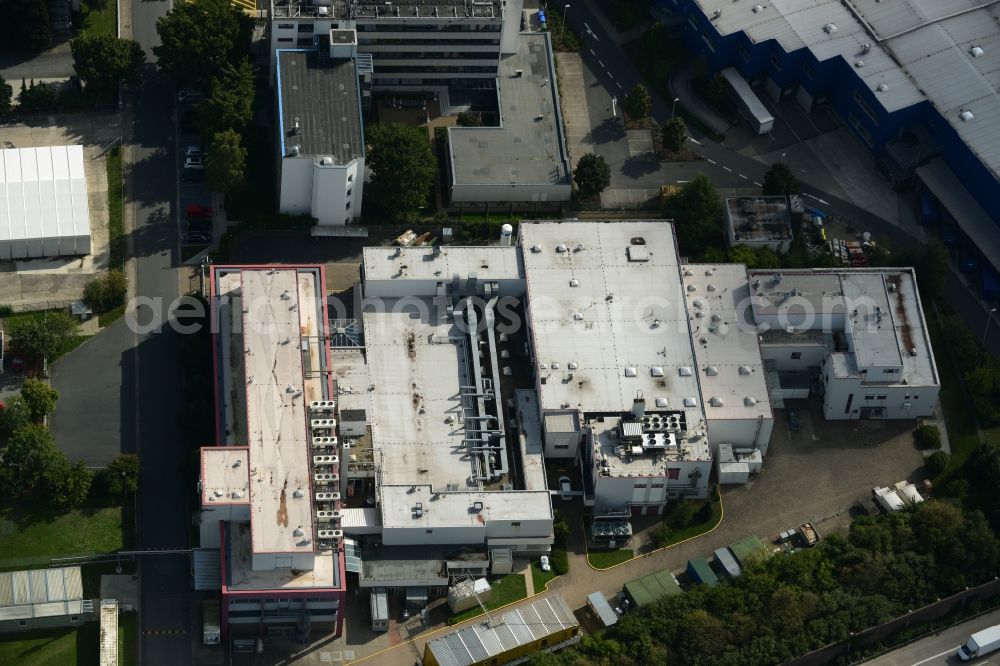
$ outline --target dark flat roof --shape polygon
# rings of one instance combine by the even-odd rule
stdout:
[[[322,58],[314,51],[294,51],[278,50],[277,73],[283,154],[287,155],[293,145],[299,145],[300,156],[332,156],[336,164],[343,164],[363,155],[363,135],[359,101],[359,91],[354,60]],[[300,133],[292,134],[296,119],[299,123]]]

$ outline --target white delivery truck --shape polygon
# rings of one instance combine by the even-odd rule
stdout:
[[[962,661],[967,661],[971,659],[981,657],[994,652],[1000,649],[1000,625],[995,625],[971,635],[967,642],[958,648],[957,655]]]

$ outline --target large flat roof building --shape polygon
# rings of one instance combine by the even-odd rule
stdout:
[[[500,127],[448,127],[448,170],[451,202],[492,202],[515,201],[530,202],[567,201],[571,193],[571,168],[564,138],[550,37],[548,33],[523,33],[518,36],[516,52],[501,57],[497,85]]]

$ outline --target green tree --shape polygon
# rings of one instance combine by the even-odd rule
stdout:
[[[1,117],[11,114],[13,99],[13,87],[0,75],[0,117]]]
[[[112,269],[85,285],[83,296],[83,300],[94,312],[105,313],[125,303],[127,292],[127,281],[123,272],[118,269]]]
[[[79,327],[77,321],[65,312],[55,311],[40,319],[28,319],[17,321],[9,325],[7,332],[9,334],[11,347],[17,353],[32,361],[40,361],[51,357],[61,351],[77,333]]]
[[[50,47],[52,35],[49,7],[47,0],[4,0],[0,5],[0,15],[3,19],[0,23],[0,42],[12,50],[36,52],[44,51]]]
[[[766,195],[787,195],[799,193],[801,189],[801,184],[795,176],[793,171],[787,164],[780,162],[774,162],[764,175],[763,192]]]
[[[727,255],[729,263],[737,263],[744,264],[749,268],[757,268],[757,255],[754,249],[744,244],[738,244],[729,248]]]
[[[59,451],[44,483],[49,501],[58,508],[76,508],[82,506],[88,498],[94,475],[81,461],[72,463]]]
[[[396,123],[384,124],[374,124],[366,134],[366,140],[368,144],[367,161],[373,172],[372,182],[366,189],[369,195],[381,207],[389,213],[407,213],[427,206],[437,172],[436,160],[425,132],[419,128],[411,127]]]
[[[48,476],[50,472],[60,461],[61,452],[56,448],[52,435],[45,426],[38,424],[29,424],[20,428],[11,435],[5,448],[0,453],[0,486],[7,497],[22,497],[32,494]]]
[[[646,87],[642,84],[637,84],[628,94],[623,105],[626,112],[630,117],[636,120],[647,118],[652,110],[652,98]]]
[[[915,267],[920,288],[923,293],[931,297],[940,297],[943,293],[945,279],[950,269],[950,260],[948,251],[940,241],[931,241],[925,245],[916,262]]]
[[[44,418],[54,410],[59,396],[59,392],[37,378],[27,378],[21,388],[20,395],[28,407],[31,419],[36,422],[42,422]]]
[[[37,85],[32,79],[29,85],[26,89],[22,87],[18,102],[20,108],[26,111],[44,111],[53,109],[56,105],[57,101],[57,93],[47,84],[40,81]]]
[[[115,496],[136,493],[139,484],[140,464],[138,456],[134,454],[120,454],[102,471],[105,487],[108,493]]]
[[[173,77],[179,84],[207,90],[215,76],[227,65],[238,65],[249,53],[254,22],[239,8],[226,0],[193,0],[189,2],[178,3],[163,17],[157,19],[156,28],[161,44],[153,48],[159,67]]]
[[[929,477],[935,478],[941,475],[947,468],[950,462],[950,457],[947,452],[939,450],[934,453],[925,460],[925,469]]]
[[[689,257],[699,257],[710,247],[723,245],[722,222],[723,209],[720,199],[710,180],[703,174],[698,174],[695,178],[684,184],[679,191],[667,199],[664,205],[664,214],[675,221],[681,253]]]
[[[686,124],[681,116],[673,116],[662,129],[662,137],[664,146],[668,151],[677,152],[684,148],[687,140],[688,134]]]
[[[71,49],[74,62],[74,70],[86,85],[87,91],[103,99],[113,98],[116,93],[119,79],[129,83],[135,83],[139,77],[139,71],[145,61],[145,54],[141,46],[137,41],[117,38],[108,34],[86,34],[71,41]]]
[[[779,268],[781,265],[781,258],[771,247],[764,246],[756,249],[756,268],[767,269]]]
[[[241,134],[232,129],[227,129],[215,134],[208,150],[205,162],[206,181],[213,191],[226,193],[242,187],[245,181],[247,151],[242,144]]]
[[[573,179],[581,195],[585,197],[593,197],[598,195],[610,185],[611,175],[609,167],[603,156],[595,153],[588,153],[581,157],[574,172]]]
[[[226,63],[220,75],[212,79],[208,98],[201,102],[196,109],[200,128],[203,136],[210,139],[218,133],[228,129],[234,129],[238,131],[245,129],[252,119],[255,86],[253,69],[248,59],[244,58],[236,65]]]
[[[30,423],[32,419],[31,414],[31,410],[24,398],[18,394],[2,402],[2,409],[0,409],[0,433],[9,434]]]
[[[464,127],[477,127],[482,125],[481,117],[479,114],[467,111],[465,111],[458,114],[457,119],[457,125]]]

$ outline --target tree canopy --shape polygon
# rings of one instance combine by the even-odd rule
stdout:
[[[162,43],[153,49],[159,67],[172,76],[179,84],[193,86],[201,90],[208,90],[213,79],[228,65],[237,65],[248,55],[252,36],[253,22],[240,8],[226,0],[193,0],[176,4],[166,15],[157,20],[156,29]]]
[[[18,320],[11,324],[7,330],[13,350],[27,359],[34,361],[50,358],[62,350],[77,333],[79,327],[77,321],[66,312],[54,311],[43,318]]]
[[[610,185],[611,176],[610,169],[603,156],[595,153],[588,153],[581,157],[574,172],[573,180],[577,187],[580,194],[586,197],[590,197],[598,195]]]
[[[0,433],[9,434],[30,423],[32,418],[31,415],[31,410],[27,402],[19,394],[6,399],[2,403],[2,409],[0,409]]]
[[[0,75],[0,117],[9,115],[12,109],[13,99],[13,87]]]
[[[23,497],[36,491],[49,474],[64,458],[62,452],[57,449],[53,437],[47,428],[39,424],[29,424],[19,428],[10,437],[6,446],[0,454],[0,486],[7,497]]]
[[[3,0],[0,4],[0,15],[3,19],[0,23],[0,42],[12,50],[38,52],[48,49],[51,45],[52,31],[48,0]]]
[[[86,34],[71,41],[71,49],[74,62],[74,70],[86,85],[87,91],[103,99],[108,99],[115,95],[119,79],[133,84],[139,79],[139,71],[145,61],[145,54],[141,46],[137,41],[117,38],[107,34]]]
[[[219,76],[212,78],[208,97],[197,106],[198,121],[203,136],[210,139],[218,133],[228,129],[243,131],[252,120],[255,87],[253,69],[248,59],[245,58],[235,65],[226,62]]]
[[[801,185],[791,168],[787,164],[780,162],[774,162],[764,175],[763,192],[766,195],[786,195],[795,194],[801,191]]]
[[[125,303],[127,292],[127,283],[124,273],[118,269],[112,269],[89,282],[84,287],[83,300],[94,312],[101,313],[107,312]]]
[[[233,129],[227,129],[215,134],[206,156],[205,165],[206,180],[210,188],[214,191],[226,193],[235,190],[243,186],[245,180],[247,152],[242,143],[241,135]]]
[[[40,422],[55,409],[56,403],[59,397],[58,391],[37,378],[27,378],[20,391],[20,395],[28,408],[31,419],[36,422]]]
[[[642,84],[638,84],[628,94],[623,104],[626,113],[632,118],[638,120],[649,117],[652,107],[652,99],[650,94],[646,87]]]
[[[685,256],[692,258],[700,258],[707,249],[714,246],[723,246],[722,220],[723,208],[718,194],[708,177],[703,174],[698,174],[665,202],[664,207],[665,216],[674,220],[681,252]]]
[[[662,135],[663,143],[667,150],[674,152],[680,151],[686,144],[688,134],[686,125],[683,119],[679,116],[673,116],[662,129]]]
[[[101,472],[108,493],[115,496],[136,492],[139,484],[140,464],[138,456],[134,454],[120,454]]]
[[[437,172],[436,159],[426,135],[422,129],[395,123],[372,125],[366,133],[368,148],[367,163],[373,171],[372,181],[366,188],[366,192],[377,205],[390,214],[405,214],[427,206]]]

